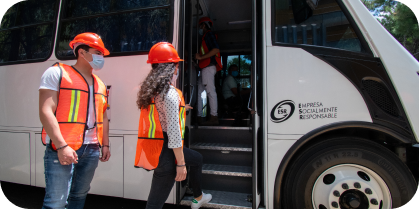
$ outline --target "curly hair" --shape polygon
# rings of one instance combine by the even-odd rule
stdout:
[[[151,103],[153,98],[161,93],[163,97],[167,94],[170,86],[171,77],[172,78],[176,68],[176,63],[159,63],[157,64],[152,64],[152,69],[143,82],[139,91],[137,95],[137,105],[139,109],[143,108],[147,108]]]

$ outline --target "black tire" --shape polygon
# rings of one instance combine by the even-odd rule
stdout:
[[[341,164],[354,164],[363,166],[370,169],[379,175],[387,185],[391,194],[393,207],[399,207],[407,203],[414,195],[417,188],[417,184],[415,179],[406,165],[392,152],[383,146],[365,139],[357,138],[342,137],[325,140],[307,149],[291,162],[291,166],[286,174],[284,186],[282,192],[282,207],[288,209],[313,209],[312,200],[312,192],[315,181],[324,171],[334,166]],[[338,153],[338,157],[332,157],[337,155]],[[360,154],[354,154],[355,152]]]

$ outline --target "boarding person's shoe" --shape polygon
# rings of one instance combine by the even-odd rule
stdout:
[[[198,116],[198,125],[203,125],[203,124],[205,120],[204,119],[206,118]]]
[[[212,126],[219,125],[218,116],[214,116],[212,114],[209,120],[202,123],[202,126]]]
[[[203,193],[201,200],[198,201],[195,199],[192,200],[191,208],[194,209],[199,209],[203,204],[207,203],[212,200],[212,196],[211,194],[207,194]]]

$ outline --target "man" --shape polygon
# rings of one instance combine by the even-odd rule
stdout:
[[[236,79],[235,79],[239,74],[238,70],[238,66],[234,64],[233,64],[229,66],[228,71],[228,76],[224,79],[222,89],[223,96],[228,107],[229,112],[231,112],[235,110],[240,110],[242,101],[241,100],[240,95],[245,95],[250,93],[249,89],[239,91]]]
[[[106,110],[107,106],[107,93],[106,86],[97,76],[92,73],[93,69],[100,70],[104,64],[103,56],[109,55],[109,51],[105,47],[100,37],[93,33],[83,33],[76,36],[74,40],[69,43],[78,61],[73,66],[57,63],[46,70],[41,79],[41,84],[39,90],[39,113],[41,122],[43,126],[42,135],[42,140],[46,147],[44,159],[46,190],[43,209],[76,209],[83,208],[99,158],[101,146],[102,152],[101,162],[106,162],[110,159],[109,140],[108,136],[109,130],[109,124]]]
[[[218,110],[217,94],[215,88],[214,77],[217,71],[220,71],[222,68],[220,52],[218,44],[215,36],[211,31],[213,24],[211,20],[207,17],[204,17],[199,20],[199,32],[202,37],[201,47],[200,48],[199,53],[197,53],[195,57],[199,62],[199,66],[201,69],[201,75],[198,80],[198,93],[199,97],[198,102],[198,111],[199,121],[201,125],[219,125],[218,118],[217,108]],[[202,122],[203,113],[202,106],[202,99],[200,99],[200,95],[205,89],[210,106],[211,110],[210,112],[211,116],[208,121]]]

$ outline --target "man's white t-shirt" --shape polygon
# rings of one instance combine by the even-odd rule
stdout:
[[[98,143],[97,135],[96,132],[96,128],[94,127],[95,121],[95,113],[93,103],[94,94],[93,89],[93,85],[89,86],[89,88],[90,93],[89,98],[89,111],[87,123],[89,130],[86,130],[84,144],[93,144]],[[41,79],[41,83],[39,89],[47,89],[59,92],[59,85],[61,74],[60,68],[58,66],[54,66],[49,68],[44,72],[44,73]],[[46,139],[46,143],[50,143],[50,138],[47,134]]]
[[[222,90],[222,94],[223,92],[224,99],[229,99],[227,98],[233,97],[235,96],[233,92],[230,90],[233,88],[237,88],[237,83],[234,77],[230,75],[228,75],[225,79],[223,83]]]

